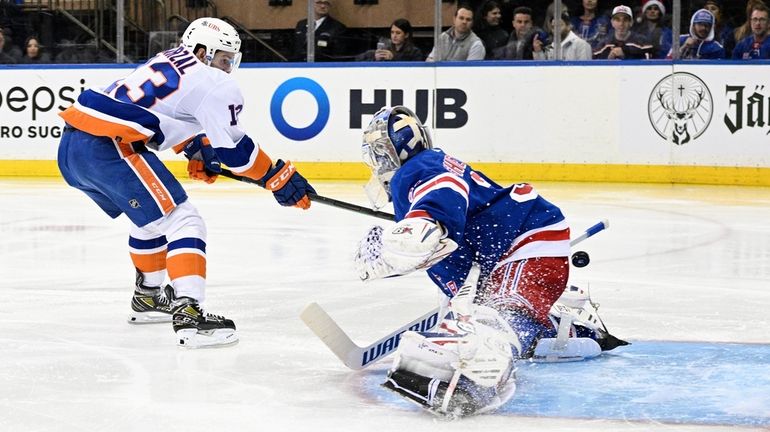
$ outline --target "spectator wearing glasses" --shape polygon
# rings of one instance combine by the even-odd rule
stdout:
[[[746,19],[744,23],[735,29],[734,34],[734,38],[736,43],[744,39],[752,34],[751,23],[750,19],[754,6],[759,5],[766,5],[763,0],[748,0],[746,4]]]
[[[315,43],[315,61],[321,62],[337,60],[345,51],[344,35],[347,30],[346,26],[331,16],[330,11],[332,4],[330,0],[314,0],[315,33],[314,37]],[[297,24],[295,28],[294,61],[305,61],[307,56],[307,19],[302,19]]]
[[[770,38],[767,37],[769,26],[768,19],[770,15],[770,10],[763,4],[757,4],[752,8],[750,16],[750,22],[752,34],[738,42],[732,54],[732,59],[742,59],[746,60],[753,59],[766,59],[770,58]]]

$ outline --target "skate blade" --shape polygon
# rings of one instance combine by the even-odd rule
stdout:
[[[207,348],[217,348],[230,346],[236,344],[239,340],[238,336],[235,330],[229,329],[217,329],[212,332],[200,333],[194,329],[184,329],[176,332],[177,338],[177,346],[190,349]]]
[[[172,320],[172,315],[160,312],[133,312],[127,317],[127,322],[130,324],[142,325],[143,324],[170,323]]]

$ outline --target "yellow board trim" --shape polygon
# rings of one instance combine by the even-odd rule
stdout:
[[[595,182],[697,184],[755,186],[770,186],[770,168],[760,167],[690,166],[646,165],[567,164],[545,163],[501,163],[479,162],[471,164],[474,168],[483,172],[491,178],[502,182],[533,181]],[[370,172],[364,164],[359,162],[295,162],[294,164],[305,177],[311,180],[341,180],[362,181],[369,178]],[[61,177],[55,160],[48,160],[0,160],[0,177]],[[166,165],[179,178],[186,178],[186,161],[165,161]]]

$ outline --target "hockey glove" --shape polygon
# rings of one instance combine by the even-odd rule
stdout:
[[[393,275],[397,273],[395,269],[382,258],[382,244],[383,228],[380,226],[374,226],[369,229],[366,235],[360,242],[354,260],[354,264],[359,277],[363,281],[367,281],[382,278]]]
[[[190,178],[203,181],[209,184],[215,182],[221,170],[221,163],[217,155],[208,138],[205,134],[197,134],[183,149],[184,155],[189,160],[187,169]]]
[[[278,159],[275,164],[263,177],[260,182],[264,183],[266,189],[273,192],[275,198],[281,206],[294,206],[304,209],[308,209],[311,204],[307,193],[315,193],[315,190],[302,175],[300,175],[290,161],[288,162]]]

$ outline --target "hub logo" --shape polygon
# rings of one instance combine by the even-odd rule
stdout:
[[[672,142],[677,145],[683,145],[697,138],[703,134],[711,122],[713,111],[713,100],[709,89],[701,79],[691,73],[677,72],[664,78],[653,88],[648,101],[648,113],[650,122],[657,133],[663,138]]]
[[[276,89],[271,100],[270,107],[271,118],[277,130],[284,136],[289,139],[297,141],[303,141],[308,140],[318,135],[323,129],[329,120],[330,112],[330,105],[328,96],[322,87],[315,81],[311,79],[302,77],[295,77],[284,82]],[[310,94],[314,98],[317,105],[317,114],[315,119],[307,127],[296,127],[289,124],[285,118],[283,112],[283,104],[286,98],[295,91],[304,91]]]
[[[423,89],[416,89],[414,95],[414,105],[409,105],[423,124],[428,124],[429,108],[434,108],[435,129],[457,129],[466,125],[469,119],[468,113],[464,107],[468,100],[468,96],[462,89],[450,88],[438,88],[433,90]],[[373,89],[372,93],[364,96],[364,89],[351,89],[349,96],[349,129],[358,129],[362,127],[364,116],[375,114],[382,107],[388,105],[389,99],[389,106],[404,105],[404,89]]]

